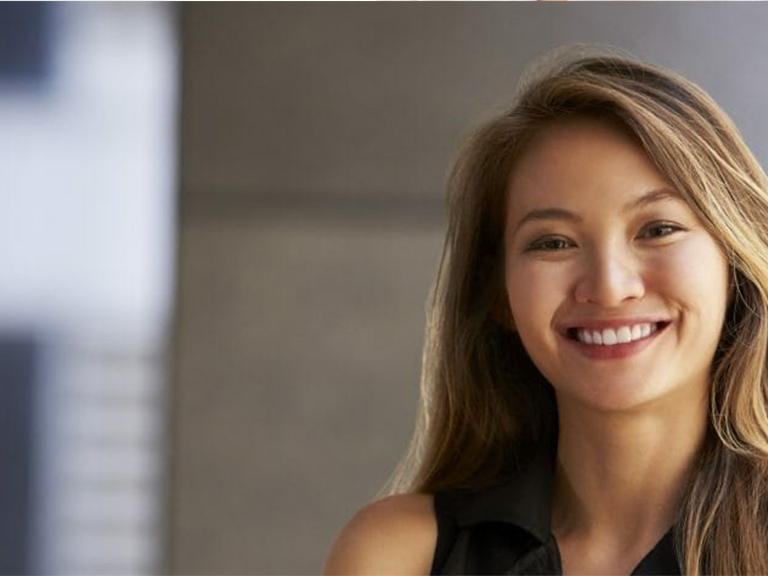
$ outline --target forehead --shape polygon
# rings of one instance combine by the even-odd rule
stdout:
[[[554,122],[540,129],[513,165],[509,176],[507,193],[509,210],[514,212],[541,205],[603,206],[612,202],[620,204],[650,188],[671,186],[670,182],[658,170],[629,131],[615,123],[589,118],[580,118]]]

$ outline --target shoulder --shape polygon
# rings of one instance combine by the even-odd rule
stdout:
[[[357,574],[361,575],[390,574],[406,575],[429,574],[437,539],[437,527],[433,504],[433,496],[428,494],[403,494],[387,497],[367,505],[359,510],[342,530],[332,547],[323,571],[327,575]]]

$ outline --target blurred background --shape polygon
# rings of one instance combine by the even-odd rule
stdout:
[[[382,487],[408,444],[416,416],[425,306],[442,247],[444,181],[464,134],[506,105],[524,66],[552,47],[572,42],[605,43],[676,70],[703,86],[730,113],[763,166],[768,159],[767,102],[768,5],[761,3],[520,3],[509,4],[413,3],[328,4],[0,3],[0,497],[0,574],[318,574],[328,549],[343,524]]]
[[[0,3],[0,571],[4,574],[153,572],[163,562],[164,479],[169,472],[167,443],[169,422],[167,351],[171,340],[177,234],[179,67],[178,13],[163,5],[33,3]]]

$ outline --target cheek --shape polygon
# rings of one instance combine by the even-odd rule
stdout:
[[[650,288],[671,296],[675,295],[689,304],[705,312],[713,313],[724,307],[727,297],[729,270],[727,260],[713,239],[707,235],[696,235],[673,246],[671,250],[662,252],[650,262],[649,270]]]
[[[550,263],[534,263],[524,266],[509,266],[506,271],[506,280],[509,305],[517,328],[523,334],[541,328],[542,322],[548,324],[555,315],[557,309],[567,297],[567,287],[572,283],[569,279],[572,275],[567,266],[554,266]]]

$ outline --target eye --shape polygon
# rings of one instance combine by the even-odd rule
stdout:
[[[562,245],[569,242],[563,238],[557,237],[545,237],[538,240],[531,244],[525,251],[559,251],[558,248],[552,247],[556,244]]]
[[[674,225],[661,222],[653,223],[646,228],[647,231],[671,230],[671,232],[660,234],[652,234],[649,236],[653,239],[654,238],[661,238],[683,230],[681,227]]]

